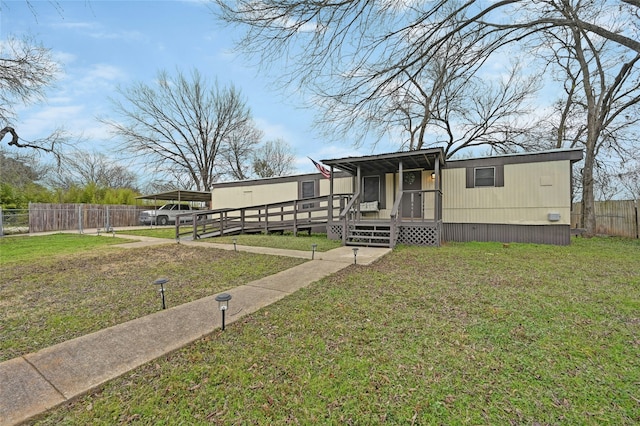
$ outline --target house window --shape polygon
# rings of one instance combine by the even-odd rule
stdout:
[[[315,197],[315,181],[302,181],[301,184],[301,198],[311,198]],[[304,209],[314,208],[314,203],[306,203],[302,205],[303,210]]]
[[[474,187],[495,187],[495,167],[485,167],[483,168],[474,168]]]
[[[363,179],[363,202],[380,201],[380,176],[365,176]]]

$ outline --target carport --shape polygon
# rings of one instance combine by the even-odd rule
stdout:
[[[153,200],[155,205],[157,200],[174,202],[178,203],[183,202],[193,202],[206,203],[207,208],[212,208],[211,204],[212,196],[211,192],[194,191],[186,190],[173,190],[154,194],[138,196],[136,199]]]

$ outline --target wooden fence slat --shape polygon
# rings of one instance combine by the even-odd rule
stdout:
[[[113,205],[83,204],[65,204],[31,203],[29,207],[29,232],[38,232],[97,228],[116,227],[134,226],[138,224],[139,212],[149,208],[145,206]]]
[[[638,212],[638,207],[640,207],[640,200],[610,200],[606,201],[595,201],[596,225],[596,233],[600,234],[633,238],[639,238],[640,228],[640,220]],[[572,228],[580,228],[581,220],[581,202],[572,204],[571,223]]]

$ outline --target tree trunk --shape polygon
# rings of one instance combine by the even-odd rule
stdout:
[[[582,174],[582,192],[581,215],[581,225],[585,230],[585,236],[594,236],[596,231],[595,203],[594,196],[594,183],[593,176],[594,160],[593,153],[589,153],[589,148],[587,148],[587,152],[585,156],[585,165]]]

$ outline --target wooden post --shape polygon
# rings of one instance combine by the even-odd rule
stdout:
[[[361,171],[361,167],[359,164],[357,167],[357,182],[356,193],[359,194],[357,199],[356,202],[356,220],[360,220],[361,218],[360,206],[361,200],[360,195],[361,197],[362,179]]]
[[[268,234],[269,230],[268,228],[269,224],[269,212],[268,205],[265,205],[265,233]]]
[[[294,236],[298,237],[297,236],[297,225],[298,205],[298,200],[294,200],[293,213],[293,230]]]
[[[439,154],[436,154],[435,160],[436,159],[434,168],[435,176],[435,191],[436,189],[435,198],[435,218],[434,218],[436,222],[440,220],[442,216],[441,192],[440,169],[440,163],[439,165],[440,159]]]
[[[329,223],[333,221],[333,206],[334,184],[334,169],[332,164],[330,167],[330,186],[329,190],[328,207],[328,215],[327,213],[328,223]]]
[[[401,159],[399,162],[399,166],[398,191],[398,196],[402,197],[403,193],[403,164]],[[399,206],[398,210],[398,214],[401,219],[402,215],[402,203],[400,203]]]

